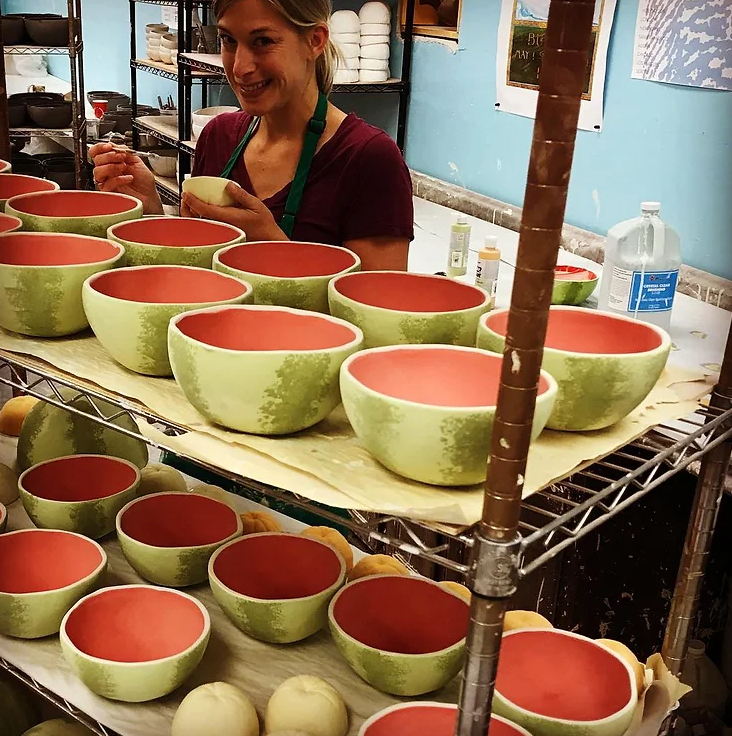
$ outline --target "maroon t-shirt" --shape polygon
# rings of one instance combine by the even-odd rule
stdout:
[[[339,245],[349,240],[385,237],[413,239],[413,209],[411,181],[408,169],[397,146],[386,133],[368,124],[353,114],[349,114],[334,134],[315,155],[292,236],[293,240]],[[221,176],[229,158],[244,135],[252,119],[244,112],[222,114],[211,121],[202,132],[197,143],[193,175]],[[279,224],[291,185],[263,201]],[[247,191],[254,194],[242,155],[230,176]]]

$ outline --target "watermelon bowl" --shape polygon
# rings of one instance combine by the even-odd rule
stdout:
[[[81,599],[66,615],[61,624],[60,641],[63,654],[74,673],[93,692],[108,699],[125,702],[144,702],[165,696],[182,685],[198,666],[207,648],[211,626],[208,611],[197,599],[180,591],[143,585],[127,585],[101,589]]]
[[[143,497],[129,502],[119,513],[116,521],[117,535],[123,552],[128,562],[141,577],[157,585],[180,587],[194,585],[207,580],[209,559],[220,546],[242,535],[243,526],[240,517],[230,506],[217,500],[193,493],[166,492]]]
[[[7,233],[16,232],[22,228],[23,224],[19,218],[4,214],[0,214],[0,234]]]
[[[5,160],[0,159],[0,173],[4,174],[12,172],[12,163]]]
[[[345,581],[346,563],[334,548],[319,540],[292,534],[274,532],[248,535],[228,543],[216,551],[209,562],[209,580],[214,597],[228,618],[242,631],[253,638],[270,643],[285,644],[303,640],[324,628],[327,623],[328,604]]]
[[[14,197],[7,202],[5,212],[23,220],[24,230],[39,232],[71,233],[106,238],[109,227],[119,222],[141,218],[143,213],[142,203],[138,199],[124,194],[94,191],[59,191],[27,194]]]
[[[0,502],[0,535],[4,532],[7,526],[7,510],[5,506]]]
[[[37,177],[26,175],[8,173],[0,178],[0,212],[4,212],[8,200],[16,196],[32,193],[41,192],[51,192],[60,190],[59,184],[49,180]]]
[[[456,281],[446,277],[391,271],[368,271],[336,277],[329,285],[329,301],[331,314],[358,326],[364,332],[364,348],[403,344],[444,344],[474,346],[478,322],[481,315],[491,308],[491,296],[481,288]]]
[[[659,380],[670,354],[671,341],[668,333],[658,327],[622,316],[579,307],[555,306],[550,308],[547,336],[542,366],[558,383],[558,395],[546,427],[554,430],[583,431],[603,429],[623,419],[642,403]],[[498,310],[481,318],[477,347],[499,353],[503,353],[509,310]]]
[[[16,232],[0,235],[0,328],[32,337],[59,337],[74,334],[87,328],[88,324],[82,301],[82,287],[85,280],[96,273],[112,269],[123,263],[124,248],[101,238],[66,234]]]
[[[344,361],[340,378],[341,394],[346,414],[359,440],[379,462],[398,475],[424,483],[443,486],[464,486],[485,482],[503,357],[473,348],[442,345],[401,345],[363,350]],[[532,440],[541,433],[550,415],[557,393],[557,384],[545,370],[541,375],[532,432]]]
[[[83,285],[82,298],[86,316],[98,340],[116,361],[130,370],[144,375],[161,376],[172,376],[167,340],[169,323],[172,318],[185,312],[216,305],[245,303],[251,299],[251,286],[237,279],[202,268],[182,266],[141,266],[116,270],[91,276]]]
[[[277,242],[251,242],[222,249],[213,258],[213,269],[243,279],[254,286],[254,299],[256,304],[273,305],[328,313],[328,283],[336,276],[360,270],[361,262],[359,256],[344,248],[323,244],[289,241]]]
[[[555,629],[526,629],[507,632],[503,637],[492,711],[525,728],[534,736],[622,736],[630,725],[638,702],[638,696],[634,673],[626,662],[615,653],[591,640],[576,634]]]
[[[79,533],[94,539],[99,539],[114,530],[116,517],[121,508],[136,496],[140,480],[140,471],[133,463],[119,458],[100,455],[74,455],[54,459],[38,464],[23,472],[18,481],[21,500],[28,515],[38,528],[55,529]]]
[[[25,639],[41,638],[58,632],[64,615],[80,599],[96,588],[106,570],[107,557],[104,551],[96,542],[78,534],[57,530],[28,529],[6,533],[0,536],[0,558],[4,562],[0,568],[0,634]]]
[[[140,220],[119,223],[110,227],[107,234],[108,238],[123,245],[127,255],[127,266],[156,265],[169,265],[190,266],[211,269],[213,257],[216,251],[228,246],[237,244],[245,239],[245,232],[229,224],[194,218],[170,217],[146,217]]]
[[[169,353],[175,378],[187,399],[201,414],[214,423],[239,431],[265,435],[285,435],[313,426],[329,415],[340,402],[338,375],[342,362],[362,346],[361,330],[343,321],[320,313],[263,305],[239,305],[205,309],[184,314],[171,320],[168,336]]]
[[[344,658],[358,675],[379,691],[400,697],[413,697],[438,690],[452,681],[462,667],[469,622],[469,605],[467,601],[438,584],[423,578],[385,575],[362,578],[345,586],[332,600],[328,612],[330,629],[336,644]]]
[[[573,266],[556,266],[551,303],[557,305],[580,305],[590,297],[595,290],[599,281],[597,274],[587,269]]]

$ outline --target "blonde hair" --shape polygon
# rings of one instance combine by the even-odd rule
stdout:
[[[320,25],[328,26],[331,13],[331,0],[267,0],[284,18],[301,31],[307,30]],[[333,41],[329,38],[326,47],[316,61],[316,78],[319,91],[328,95],[332,90],[335,71],[339,57],[339,52]],[[212,9],[215,17],[219,18],[239,0],[213,0]]]

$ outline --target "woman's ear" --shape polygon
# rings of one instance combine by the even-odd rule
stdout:
[[[309,28],[308,37],[312,58],[314,61],[322,54],[326,47],[330,36],[330,32],[328,26],[324,24]]]

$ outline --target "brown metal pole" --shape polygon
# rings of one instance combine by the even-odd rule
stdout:
[[[554,277],[565,211],[581,102],[587,73],[595,0],[552,0],[545,39],[538,103],[524,205],[502,373],[482,520],[476,532],[471,571],[472,605],[457,730],[458,736],[483,736],[487,735],[505,611],[518,583],[519,555],[518,527],[521,499]]]
[[[11,153],[9,132],[8,105],[7,89],[5,69],[4,46],[0,38],[0,159],[11,161]]]

